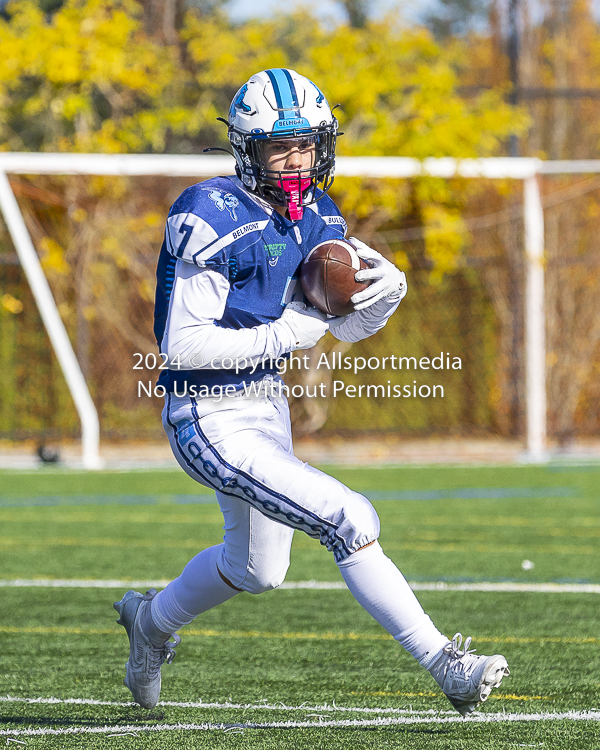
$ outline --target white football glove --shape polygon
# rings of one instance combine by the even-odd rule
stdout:
[[[405,273],[401,271],[393,264],[376,251],[355,237],[351,237],[350,241],[355,248],[359,257],[367,262],[370,268],[358,271],[355,275],[355,280],[359,282],[372,281],[366,289],[353,295],[351,300],[357,311],[367,308],[383,298],[391,302],[401,301],[407,292],[407,285]]]
[[[293,301],[287,305],[277,323],[285,325],[291,330],[295,344],[294,349],[311,349],[325,334],[329,329],[329,324],[326,313],[320,311],[313,307],[307,307],[304,303],[297,301]]]

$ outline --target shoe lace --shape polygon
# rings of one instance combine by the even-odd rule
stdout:
[[[172,635],[172,641],[170,640],[165,643],[163,651],[164,655],[164,660],[168,665],[172,662],[176,654],[175,647],[179,646],[181,642],[181,637],[177,634]]]
[[[166,641],[162,648],[151,647],[148,651],[149,662],[148,669],[151,673],[155,673],[159,671],[163,663],[171,664],[176,655],[175,649],[181,642],[181,637],[177,634],[173,634],[172,640]]]
[[[464,648],[462,643],[463,639],[462,634],[456,633],[450,643],[444,648],[444,652],[448,655],[451,661],[450,669],[453,673],[467,675],[467,671],[471,668],[478,658],[471,656],[475,653],[476,649],[469,650],[472,638],[468,636],[464,643]]]

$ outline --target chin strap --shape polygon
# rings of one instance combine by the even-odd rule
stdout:
[[[302,193],[312,184],[310,178],[303,178],[299,176],[287,177],[279,180],[278,185],[288,196],[288,208],[291,221],[301,220],[303,216]]]

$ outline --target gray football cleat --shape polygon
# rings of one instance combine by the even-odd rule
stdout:
[[[161,667],[164,662],[170,663],[175,656],[174,647],[181,643],[180,635],[173,634],[173,643],[169,640],[161,647],[154,646],[141,628],[141,615],[157,593],[155,589],[151,589],[144,595],[132,590],[128,591],[119,602],[115,602],[113,606],[120,616],[117,622],[125,628],[130,641],[130,652],[126,667],[126,675],[124,682],[131,692],[135,702],[147,709],[155,707],[159,699],[161,687]]]
[[[504,656],[500,655],[487,656],[475,654],[468,650],[472,639],[467,637],[462,650],[462,635],[458,632],[442,651],[437,659],[428,669],[450,702],[463,717],[475,710],[478,705],[487,700],[493,688],[500,686],[503,676],[510,674],[507,662]]]

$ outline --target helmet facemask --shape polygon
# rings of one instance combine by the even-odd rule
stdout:
[[[273,205],[288,207],[292,221],[302,218],[303,207],[315,202],[325,194],[333,182],[337,122],[334,118],[333,124],[288,132],[247,134],[230,128],[229,137],[237,157],[239,175],[248,189]],[[294,171],[274,169],[270,157],[273,152],[270,148],[274,143],[285,144],[286,140],[290,142],[290,151],[294,146],[301,151],[307,150],[308,143],[315,151],[310,167]]]
[[[302,219],[303,207],[318,199],[316,187],[325,193],[332,181],[334,135],[325,128],[315,128],[307,131],[249,137],[246,142],[251,161],[256,167],[256,192],[272,204],[287,207],[292,220]],[[309,152],[311,159],[302,158],[303,164],[299,170],[285,168],[288,158],[294,149],[305,157]]]

